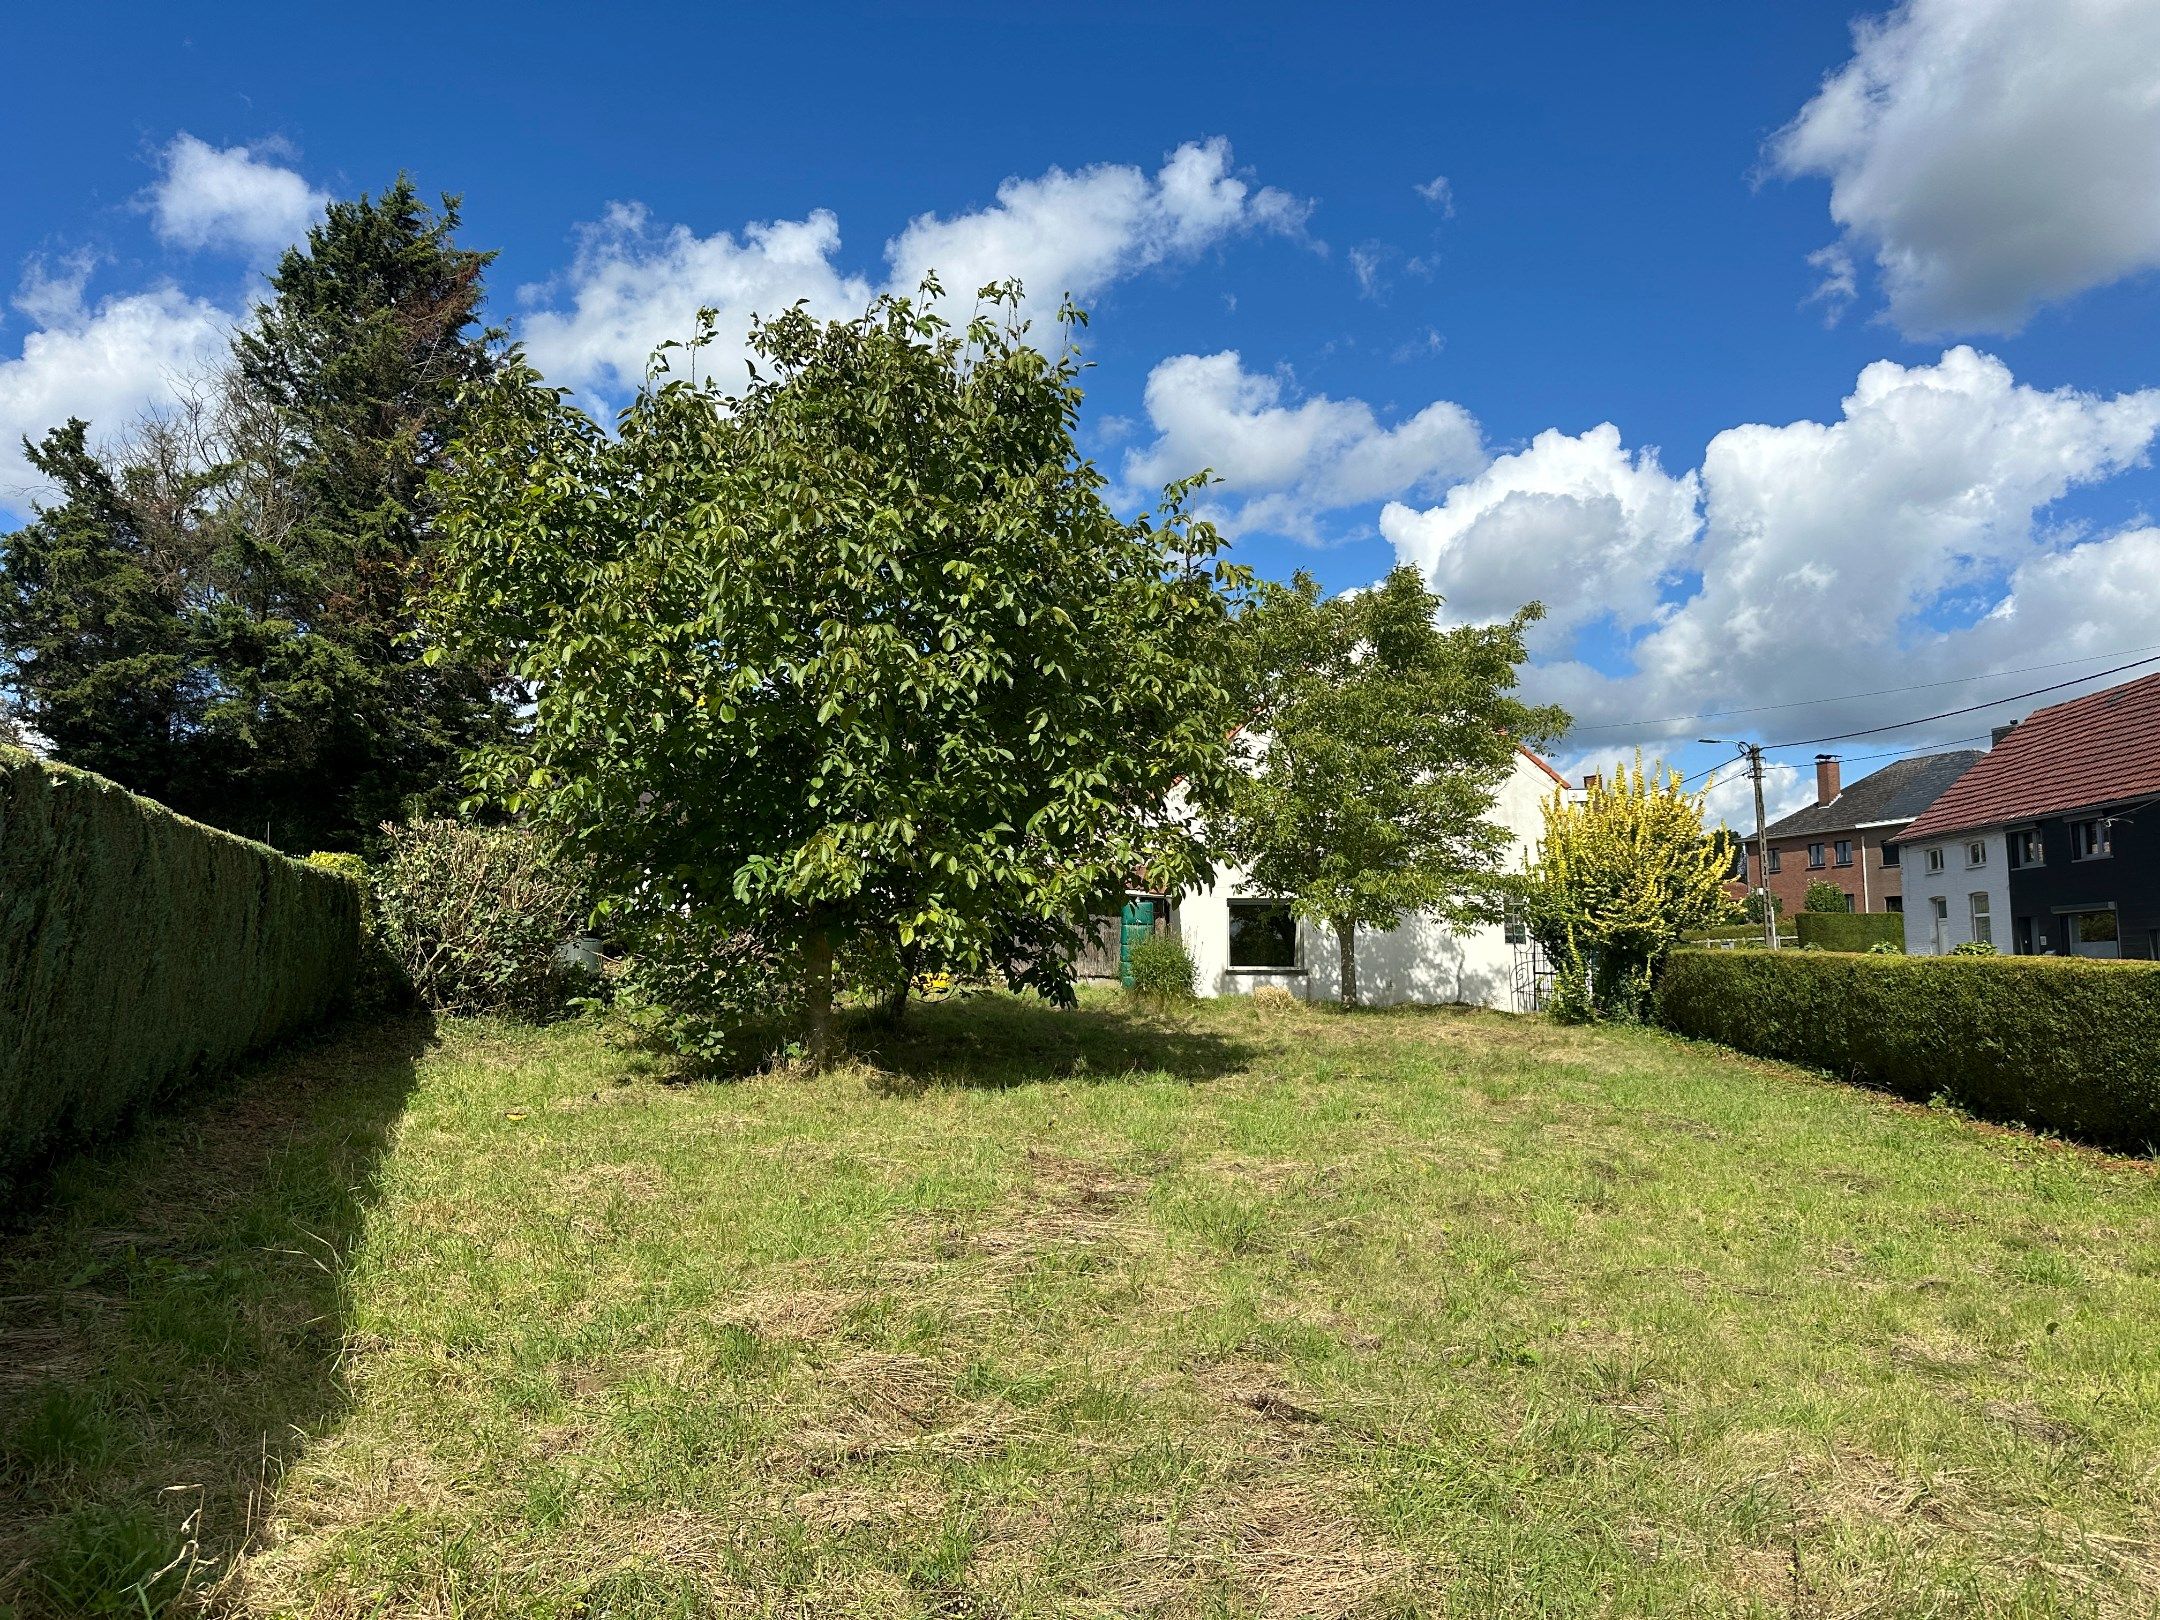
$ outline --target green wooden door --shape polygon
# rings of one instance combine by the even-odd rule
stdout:
[[[1131,952],[1134,945],[1148,937],[1153,931],[1155,919],[1155,902],[1144,900],[1127,900],[1122,910],[1119,958],[1119,976],[1121,984],[1129,988],[1133,983]]]

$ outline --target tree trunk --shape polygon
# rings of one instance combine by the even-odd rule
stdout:
[[[833,991],[832,984],[833,950],[831,935],[822,918],[815,918],[805,943],[805,964],[808,983],[808,1037],[813,1070],[821,1072],[829,1067],[832,1055],[833,1013]]]
[[[877,1016],[879,1024],[888,1028],[897,1028],[904,1017],[912,984],[920,962],[920,945],[916,942],[900,947],[897,954],[899,969],[897,979],[880,1004]]]
[[[1358,1006],[1358,992],[1356,972],[1355,921],[1338,921],[1334,924],[1340,953],[1340,1002],[1347,1007]]]

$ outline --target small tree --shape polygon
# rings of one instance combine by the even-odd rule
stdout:
[[[1557,790],[1544,806],[1544,835],[1525,875],[1524,892],[1527,925],[1555,968],[1555,1011],[1564,1016],[1637,1018],[1643,1014],[1658,967],[1684,931],[1714,925],[1730,911],[1723,885],[1729,855],[1704,835],[1701,797],[1682,792],[1678,772],[1646,773],[1638,756],[1631,771],[1618,766],[1577,804]]]
[[[1225,789],[1231,705],[1220,662],[1241,569],[1218,560],[1215,531],[1186,517],[1175,487],[1162,520],[1121,521],[1101,499],[1102,475],[1075,452],[1078,359],[1029,345],[1012,284],[983,289],[990,310],[959,335],[914,300],[881,297],[861,319],[822,323],[798,308],[754,327],[752,381],[740,396],[664,373],[650,379],[610,435],[524,368],[490,386],[447,489],[448,564],[436,622],[472,658],[502,661],[538,695],[527,734],[482,756],[488,796],[566,835],[592,862],[620,937],[649,937],[751,940],[791,965],[819,1063],[830,1053],[835,956],[853,979],[901,997],[919,970],[991,971],[1067,996],[1080,921],[1144,870],[1158,883],[1188,884],[1209,870],[1196,825]]]
[[[1356,930],[1392,927],[1411,911],[1428,910],[1457,923],[1495,920],[1503,907],[1509,833],[1488,819],[1496,791],[1516,763],[1516,744],[1539,744],[1565,728],[1566,716],[1557,708],[1529,706],[1514,696],[1525,626],[1542,613],[1535,603],[1502,625],[1442,630],[1434,619],[1443,602],[1413,567],[1398,567],[1373,590],[1322,600],[1316,581],[1300,572],[1288,586],[1264,584],[1242,621],[1251,694],[1252,770],[1236,787],[1223,839],[1226,853],[1246,866],[1253,887],[1291,899],[1296,913],[1330,928],[1337,940],[1342,1004],[1357,1004]]]
[[[1834,883],[1826,880],[1811,881],[1804,894],[1803,910],[1812,913],[1847,913],[1852,908],[1847,892]]]

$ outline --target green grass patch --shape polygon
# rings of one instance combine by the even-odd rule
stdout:
[[[542,1031],[448,1023],[415,1059],[411,1031],[307,1056],[120,1155],[71,1167],[52,1212],[0,1260],[0,1501],[0,1598],[33,1615],[213,1603],[258,1615],[1193,1615],[2146,1614],[2159,1593],[2160,1199],[2149,1165],[2017,1134],[1641,1030],[1583,1030],[1483,1013],[1256,1008],[1241,998],[1164,1016],[1104,996],[1065,1014],[997,997],[925,1009],[842,1073],[675,1084],[578,1023]]]

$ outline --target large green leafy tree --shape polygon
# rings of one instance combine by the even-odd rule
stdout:
[[[1374,589],[1325,599],[1309,574],[1262,587],[1240,622],[1252,699],[1248,737],[1251,770],[1238,782],[1224,829],[1224,852],[1246,867],[1250,888],[1290,899],[1297,914],[1329,929],[1337,939],[1343,1004],[1358,1002],[1355,943],[1358,928],[1386,929],[1420,909],[1462,924],[1493,919],[1504,903],[1509,833],[1489,819],[1496,791],[1516,764],[1516,746],[1540,746],[1564,729],[1567,717],[1557,708],[1528,705],[1515,696],[1525,628],[1541,612],[1534,604],[1500,625],[1440,629],[1436,617],[1442,602],[1415,569],[1398,566]]]
[[[824,324],[798,308],[755,327],[753,380],[739,397],[677,377],[648,384],[609,435],[527,371],[504,376],[455,459],[441,625],[471,658],[502,661],[537,694],[530,730],[487,754],[488,790],[505,805],[558,828],[589,856],[631,945],[660,936],[757,937],[795,966],[818,1060],[829,1052],[834,964],[899,994],[912,968],[998,969],[1056,995],[1068,990],[1076,924],[1144,871],[1157,883],[1188,883],[1208,870],[1198,826],[1227,784],[1231,703],[1221,661],[1241,570],[1220,560],[1213,529],[1185,517],[1175,488],[1160,520],[1121,521],[1101,498],[1102,475],[1075,451],[1078,363],[1068,343],[1046,356],[1016,323],[1017,287],[984,289],[989,314],[956,333],[915,300],[880,298],[862,318]]]
[[[135,425],[112,453],[95,454],[80,423],[54,431],[33,454],[58,493],[24,530],[0,540],[0,671],[25,717],[65,757],[201,818],[292,847],[358,847],[382,820],[455,802],[460,753],[499,731],[511,713],[496,673],[459,660],[423,662],[416,605],[432,570],[435,519],[432,483],[462,422],[461,390],[494,372],[500,345],[480,320],[486,255],[456,246],[457,204],[430,210],[403,178],[379,196],[335,203],[306,239],[283,256],[224,373],[199,382],[175,409]]]

